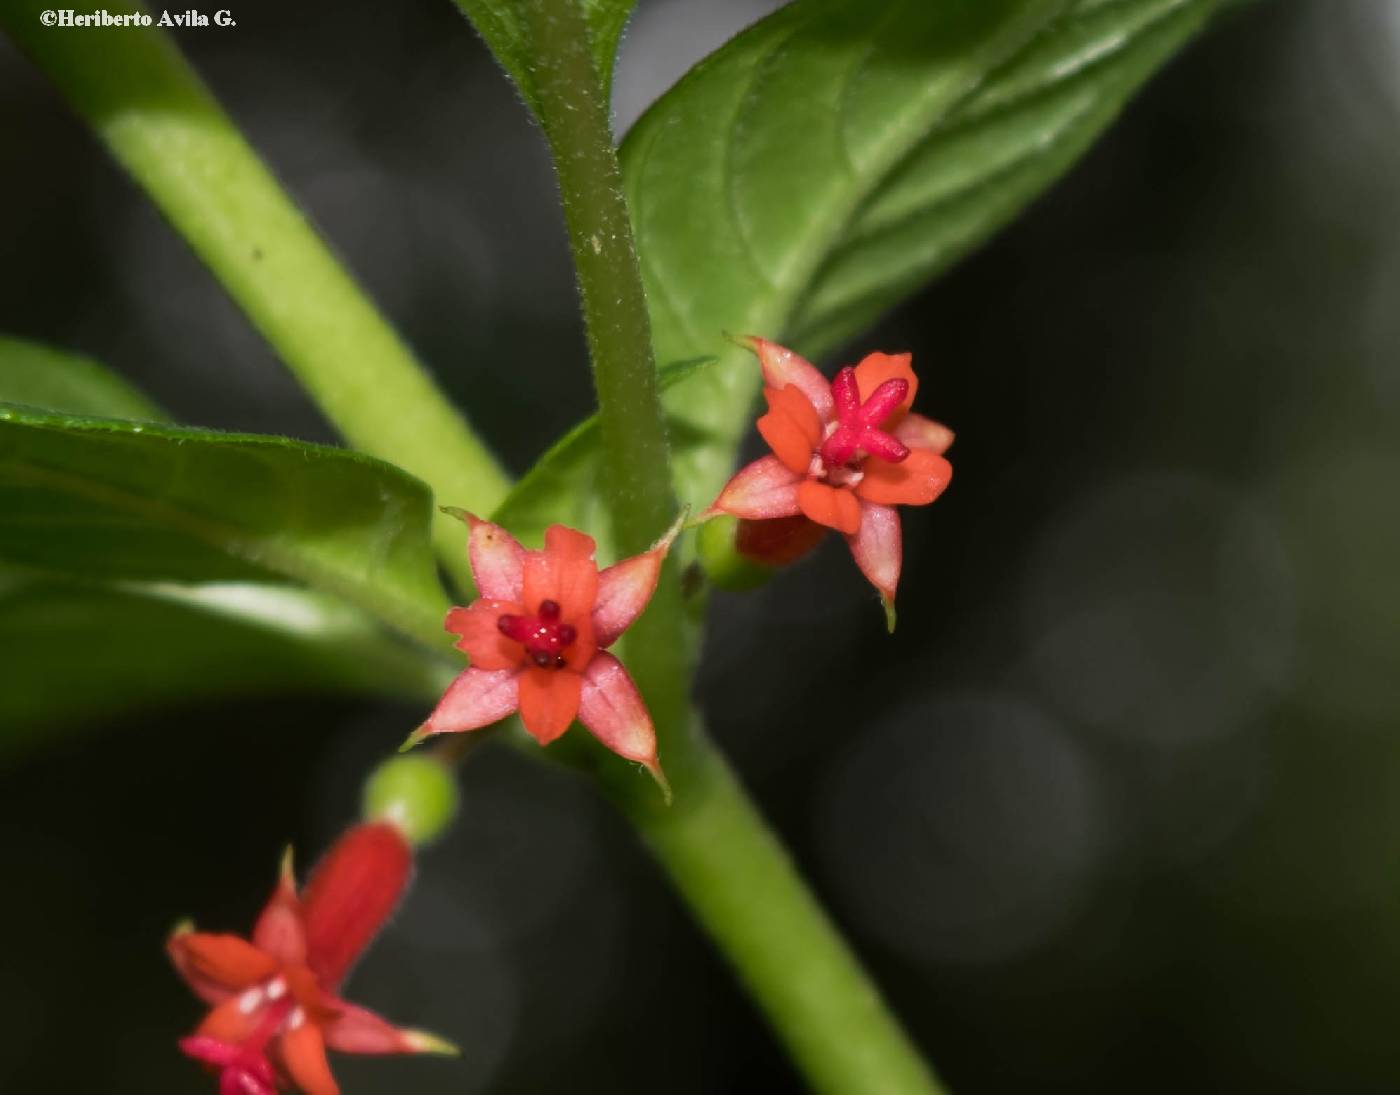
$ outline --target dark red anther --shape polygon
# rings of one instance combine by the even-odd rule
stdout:
[[[578,631],[574,625],[560,622],[561,606],[551,598],[540,602],[537,614],[533,616],[505,614],[498,618],[497,626],[501,633],[525,646],[525,655],[539,668],[562,668],[566,664],[563,651],[577,641]]]

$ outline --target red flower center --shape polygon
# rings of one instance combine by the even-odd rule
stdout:
[[[286,983],[276,977],[267,986],[246,990],[240,1000],[240,1007],[261,1011],[260,1021],[250,1036],[238,1043],[227,1043],[206,1035],[195,1035],[180,1041],[180,1047],[186,1055],[219,1070],[220,1082],[219,1095],[277,1095],[277,1077],[266,1055],[267,1044],[282,1028],[295,1006],[294,1000],[286,994]]]
[[[909,382],[901,378],[886,379],[862,404],[854,367],[847,366],[839,371],[831,384],[836,420],[819,449],[821,460],[827,469],[856,465],[867,453],[892,463],[901,462],[909,456],[909,448],[880,427],[901,406],[909,391]]]
[[[503,614],[498,618],[498,628],[507,637],[522,644],[528,657],[540,668],[563,668],[566,664],[563,651],[576,641],[578,634],[574,626],[560,621],[561,608],[557,601],[546,599],[540,603],[538,613],[532,616]]]

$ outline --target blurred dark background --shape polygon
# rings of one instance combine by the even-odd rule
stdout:
[[[921,407],[957,428],[955,485],[938,505],[910,516],[899,635],[886,640],[869,594],[838,544],[753,596],[716,596],[701,697],[712,727],[922,1044],[956,1092],[1391,1092],[1400,1083],[1400,604],[1400,7],[1371,0],[1275,1],[1238,13],[1179,58],[1075,172],[1007,232],[851,348],[913,349],[925,379]],[[163,933],[181,915],[229,931],[248,928],[290,837],[308,861],[354,813],[361,775],[422,716],[409,707],[289,695],[122,716],[0,755],[0,1088],[7,1092],[201,1092],[211,1085],[172,1045],[200,1013],[161,957]],[[236,30],[186,31],[179,39],[241,124],[385,308],[516,470],[589,408],[589,386],[564,239],[541,140],[482,48],[448,2],[394,5],[242,0]],[[622,824],[583,784],[506,752],[487,750],[462,772],[463,815],[452,836],[428,852],[412,899],[355,977],[354,998],[461,1043],[461,1062],[338,1060],[347,1093],[784,1092],[802,1089],[753,1010]],[[216,286],[26,63],[0,43],[0,329],[92,353],[191,423],[331,440],[329,429]],[[644,0],[622,54],[616,104],[622,127],[701,53],[775,5],[750,0]]]

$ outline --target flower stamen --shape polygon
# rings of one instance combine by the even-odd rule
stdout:
[[[504,614],[499,617],[497,625],[501,633],[524,646],[527,656],[540,668],[563,668],[567,663],[563,652],[577,640],[578,632],[572,624],[561,622],[561,605],[552,599],[544,599],[534,616]]]

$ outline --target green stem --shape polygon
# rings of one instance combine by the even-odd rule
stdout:
[[[608,118],[607,98],[593,61],[587,25],[576,0],[531,0],[526,4],[536,60],[534,76],[541,121],[553,154],[580,291],[598,401],[609,504],[619,551],[628,554],[643,550],[671,522],[675,507],[665,423],[659,398],[648,311]]]
[[[618,764],[595,768],[610,796],[636,826],[698,918],[735,967],[814,1088],[827,1095],[936,1095],[941,1090],[729,768],[690,715],[687,697],[693,657],[676,576],[670,566],[651,604],[627,638],[627,661],[656,718],[661,755],[676,793],[672,808]],[[657,391],[648,315],[603,91],[578,0],[524,0],[535,60],[533,75],[539,115],[553,154],[579,283],[597,392],[607,474],[603,487],[619,551],[639,551],[669,523],[675,507],[664,418]]]
[[[13,0],[0,6],[0,24],[49,76],[200,257],[352,445],[401,466],[429,483],[441,501],[490,513],[508,491],[508,481],[485,446],[447,402],[408,348],[316,233],[199,79],[166,33],[155,28],[45,28],[39,17],[48,0]],[[460,523],[442,516],[434,525],[434,540],[445,563],[459,580],[467,578]],[[76,12],[138,13],[144,10],[132,0],[77,0]]]
[[[658,809],[631,796],[619,801],[696,916],[731,962],[815,1091],[830,1095],[940,1095],[943,1090],[882,1000],[876,988],[796,870],[794,864],[718,751],[703,740],[670,809]]]
[[[613,544],[620,556],[641,552],[665,530],[676,514],[665,420],[659,395],[648,311],[608,115],[608,100],[592,56],[588,27],[576,0],[529,0],[523,5],[533,46],[535,91],[540,121],[551,148],[578,282],[597,397],[604,466],[601,487],[611,520]],[[653,712],[663,756],[673,758],[684,746],[682,728],[689,726],[687,694],[693,663],[676,569],[668,564],[647,611],[623,641],[627,661]]]

